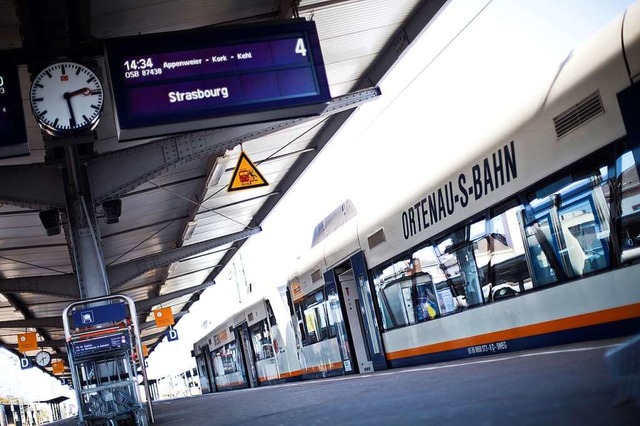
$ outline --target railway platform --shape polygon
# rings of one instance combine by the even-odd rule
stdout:
[[[605,358],[606,351],[625,341],[625,339],[590,342],[508,354],[481,357],[474,359],[377,372],[372,374],[327,379],[212,394],[180,399],[155,401],[156,425],[223,425],[352,424],[356,425],[445,424],[449,426],[478,425],[595,425],[636,425],[640,414],[640,405],[631,403],[617,406],[615,384],[607,369]],[[73,425],[76,420],[68,419],[55,425]]]

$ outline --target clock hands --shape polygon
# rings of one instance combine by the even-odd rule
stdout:
[[[67,105],[69,108],[69,114],[71,114],[71,118],[69,121],[69,125],[72,127],[76,127],[76,118],[73,114],[73,108],[71,105],[71,93],[67,92],[66,92],[62,95],[67,101]]]
[[[74,92],[64,92],[63,96],[67,103],[70,114],[70,127],[72,128],[76,126],[76,122],[72,106],[70,99],[71,99],[72,95],[71,93],[76,93]]]
[[[67,95],[70,97],[80,94],[87,96],[95,94],[99,94],[101,92],[98,90],[94,90],[92,91],[89,87],[86,87],[70,92],[65,93],[65,99]]]
[[[94,94],[99,94],[101,91],[97,90],[92,91],[89,87],[84,87],[71,92],[64,92],[63,96],[67,103],[68,108],[70,113],[70,127],[76,127],[76,120],[74,115],[73,108],[71,102],[71,98],[74,96],[82,94],[82,95],[87,96]]]

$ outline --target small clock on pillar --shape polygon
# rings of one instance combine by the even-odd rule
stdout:
[[[45,367],[49,365],[51,361],[51,356],[49,352],[45,351],[39,351],[35,356],[35,360],[37,365],[43,367]]]
[[[36,76],[32,83],[29,96],[33,113],[40,127],[47,133],[55,137],[73,136],[91,131],[97,126],[103,109],[104,94],[100,80],[92,70],[81,64],[70,62],[60,62],[49,65]]]

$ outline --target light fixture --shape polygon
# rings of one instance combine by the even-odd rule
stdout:
[[[207,179],[205,185],[208,189],[218,184],[230,160],[229,156],[225,154],[225,155],[217,157],[215,162]]]
[[[182,241],[186,241],[189,240],[192,236],[197,226],[197,222],[196,220],[192,220],[188,222],[186,227],[182,235]]]
[[[105,223],[110,224],[118,223],[121,215],[122,203],[121,199],[115,199],[111,200],[103,201],[102,205],[105,217]]]
[[[60,234],[61,230],[60,223],[59,210],[55,208],[53,209],[45,210],[39,212],[39,218],[47,236],[51,236],[55,235]]]

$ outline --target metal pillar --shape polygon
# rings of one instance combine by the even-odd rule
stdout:
[[[101,248],[99,230],[96,220],[89,186],[86,174],[78,159],[77,146],[72,145],[64,147],[67,166],[65,181],[65,193],[67,205],[68,225],[68,236],[72,249],[72,255],[79,287],[81,299],[92,298],[109,295],[110,290]]]

